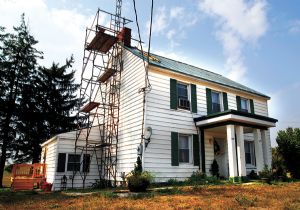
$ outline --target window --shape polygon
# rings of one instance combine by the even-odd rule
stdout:
[[[178,107],[183,109],[190,110],[190,104],[188,94],[188,85],[186,84],[181,83],[177,83],[178,100]]]
[[[241,99],[241,111],[245,112],[249,112],[249,105],[248,101],[250,100],[242,98]]]
[[[68,158],[67,171],[80,171],[80,155],[70,154],[69,153]]]
[[[221,99],[220,95],[222,95],[218,92],[213,91],[211,92],[212,100],[212,113],[216,113],[221,111]]]
[[[67,153],[59,153],[58,156],[57,168],[57,172],[65,172],[66,155],[66,154]]]
[[[179,135],[179,162],[182,163],[190,163],[191,161],[191,140],[190,136],[186,135]]]
[[[83,166],[82,171],[85,172],[89,172],[90,166],[90,154],[84,154],[83,157]]]
[[[255,160],[254,144],[254,142],[252,141],[245,141],[244,146],[245,144],[245,158],[246,164],[255,165],[256,165]]]

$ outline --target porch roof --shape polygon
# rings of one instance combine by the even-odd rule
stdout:
[[[228,124],[236,124],[245,126],[250,127],[265,129],[276,126],[277,119],[272,118],[260,115],[249,113],[244,112],[230,109],[230,110],[225,111],[208,115],[206,116],[198,117],[194,118],[194,121],[198,127],[207,128],[215,127]]]

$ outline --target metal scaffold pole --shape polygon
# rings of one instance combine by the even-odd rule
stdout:
[[[86,178],[89,172],[92,158],[96,159],[97,166],[99,174],[99,180],[104,187],[117,185],[117,155],[119,135],[120,92],[121,82],[121,75],[123,68],[123,49],[126,30],[125,25],[131,22],[131,21],[121,16],[122,0],[116,0],[116,9],[115,14],[109,13],[98,9],[98,10],[91,26],[86,29],[86,36],[84,46],[83,64],[82,68],[80,90],[80,97],[83,101],[83,106],[79,105],[77,114],[78,130],[76,131],[75,148],[75,154],[80,154],[80,167],[73,166],[72,187],[79,186],[75,182],[79,176],[81,178],[83,189],[85,186]],[[102,14],[110,18],[110,23],[108,27],[99,25]]]

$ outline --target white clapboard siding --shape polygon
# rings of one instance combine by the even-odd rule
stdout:
[[[54,139],[45,145],[43,146],[42,151],[41,157],[44,164],[45,163],[46,165],[46,181],[50,183],[53,183],[55,179],[55,165],[56,159],[57,143],[55,137]],[[46,157],[45,158],[45,159],[42,158]],[[44,154],[45,153],[47,154]]]
[[[61,153],[67,153],[66,162],[65,172],[56,172],[56,174],[53,186],[55,191],[56,190],[60,190],[61,188],[61,179],[65,174],[68,178],[67,183],[67,188],[71,188],[72,186],[72,181],[69,177],[73,175],[73,171],[67,171],[68,155],[69,154],[75,154],[75,137],[70,131],[69,133],[60,135],[58,138],[58,142],[57,153],[56,157],[58,160],[58,154]],[[92,183],[95,183],[95,180],[99,179],[99,175],[96,158],[96,154],[91,151],[86,152],[91,155],[90,170],[87,175],[86,178],[85,183],[85,187],[88,187],[92,185]],[[75,188],[82,188],[83,186],[83,179],[80,173],[76,172],[73,184],[74,189]],[[79,139],[77,143],[76,144],[81,146],[85,145],[85,141]],[[76,154],[82,154],[82,150],[78,149],[76,152]],[[100,157],[100,153],[98,150],[97,156]],[[82,163],[81,166],[82,168]]]
[[[230,109],[237,110],[236,95],[232,93],[227,93],[228,103],[228,108]]]
[[[170,110],[170,78],[153,72],[149,72],[149,79],[152,86],[151,92],[147,94],[146,111],[146,126],[152,127],[152,132],[151,141],[146,150],[144,156],[144,169],[153,173],[155,177],[156,181],[166,181],[171,178],[184,179],[190,176],[192,172],[198,170],[199,166],[194,166],[193,163],[189,164],[181,164],[178,166],[171,166],[171,132],[176,132],[184,134],[198,134],[193,119],[193,115],[190,111],[182,110]],[[205,89],[202,87],[197,85],[197,89],[198,109],[203,115],[206,114],[206,100],[201,100],[205,97]]]
[[[129,173],[133,168],[137,158],[137,148],[141,140],[141,136],[143,109],[143,94],[138,92],[140,88],[144,87],[145,73],[143,61],[131,53],[125,50],[123,56],[124,62],[122,74],[121,85],[120,104],[119,133],[117,171],[117,180],[122,181],[120,176],[122,172]]]
[[[268,116],[268,106],[267,101],[264,101],[254,100],[254,108],[255,114],[259,115]]]

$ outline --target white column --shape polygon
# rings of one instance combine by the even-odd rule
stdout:
[[[264,161],[264,165],[267,165],[269,169],[270,167],[271,169],[271,148],[270,139],[268,135],[267,134],[267,130],[261,130],[262,147]]]
[[[236,151],[235,136],[235,130],[234,125],[227,125],[226,128],[227,132],[227,136],[228,152],[229,171],[229,175],[232,179],[233,178],[238,176],[237,171]]]
[[[262,146],[261,133],[259,129],[255,129],[253,130],[254,140],[255,150],[256,162],[257,172],[259,172],[263,170],[264,165],[264,161],[262,149]]]
[[[245,177],[247,175],[246,172],[245,157],[244,140],[244,130],[243,126],[236,126],[236,130],[237,146],[237,150],[238,168],[239,176],[241,177]]]

